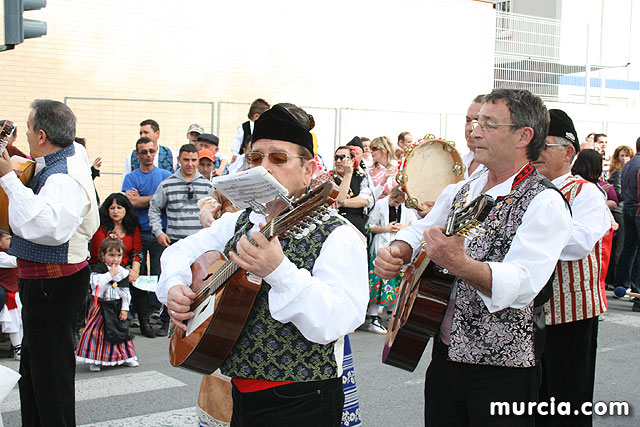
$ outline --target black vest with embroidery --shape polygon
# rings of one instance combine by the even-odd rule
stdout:
[[[245,151],[248,144],[251,140],[252,134],[250,125],[250,121],[245,121],[247,122],[242,123],[243,135],[243,139],[240,150],[239,149],[239,154],[244,154]]]
[[[364,215],[364,207],[356,208],[352,208],[340,207],[337,211],[346,218],[364,235],[366,235],[366,229],[365,227],[366,223]],[[349,198],[351,198],[359,196],[362,182],[367,177],[362,173],[357,171],[352,176],[350,184],[350,188],[348,194]],[[335,183],[339,186],[342,182],[342,178],[339,177],[335,171],[331,171],[330,173]]]
[[[314,381],[337,378],[339,371],[334,354],[334,342],[325,345],[312,342],[306,339],[298,329],[291,322],[283,324],[270,316],[268,294],[271,287],[264,279],[262,285],[243,329],[235,345],[221,367],[222,374],[232,377],[276,381]],[[296,266],[311,272],[325,240],[334,229],[344,224],[344,220],[333,214],[328,220],[319,225],[305,237],[296,240],[293,236],[280,240],[285,255]],[[234,237],[225,246],[225,254],[234,249],[241,236],[246,235],[253,225],[249,219],[249,209],[239,216],[236,224]]]
[[[533,317],[533,301],[523,309],[507,308],[491,314],[476,289],[462,280],[458,280],[453,321],[452,325],[448,355],[450,360],[463,363],[511,367],[535,367]],[[529,204],[534,197],[547,188],[540,182],[544,177],[538,172],[534,170],[512,188],[511,192],[498,200],[481,226],[487,231],[484,236],[471,240],[466,251],[471,258],[485,262],[502,262],[510,248],[511,244]],[[455,196],[450,215],[455,208],[466,203],[470,184],[466,183]]]

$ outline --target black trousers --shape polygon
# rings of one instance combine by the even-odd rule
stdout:
[[[534,426],[534,416],[491,415],[491,402],[535,402],[537,398],[537,385],[535,368],[515,368],[459,363],[447,360],[447,347],[437,339],[434,342],[431,362],[427,370],[425,386],[425,426]]]
[[[76,318],[88,289],[90,269],[86,267],[73,275],[55,279],[18,279],[20,297],[22,302],[22,316],[24,331],[21,356],[19,388],[20,392],[22,423],[23,427],[40,426],[75,426],[75,360],[73,334]]]
[[[570,402],[572,411],[581,407],[582,403],[593,401],[598,327],[598,318],[594,317],[589,319],[546,327],[547,332],[545,350],[543,356],[541,374],[540,402],[549,402],[551,397],[555,398],[556,405],[561,402]],[[536,426],[592,426],[592,416],[557,416],[536,417]]]
[[[233,385],[232,393],[233,401],[233,411],[231,423],[231,427],[265,427],[269,426],[288,427],[340,427],[344,402],[344,395],[342,383],[342,377],[328,380],[311,382],[297,382],[250,393],[242,393]]]

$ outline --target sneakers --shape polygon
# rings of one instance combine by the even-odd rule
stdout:
[[[380,323],[380,319],[379,316],[371,316],[371,320],[369,324],[366,329],[369,333],[370,332],[378,334],[385,334],[387,333],[387,329]]]
[[[132,360],[125,362],[125,365],[129,367],[136,367],[140,366],[140,363],[136,360]]]
[[[21,360],[21,345],[16,345],[18,346],[11,346],[10,349],[9,357],[11,358],[15,358],[13,359],[19,361]]]
[[[168,334],[168,325],[162,325],[156,330],[155,335],[160,337],[161,336],[167,336]]]
[[[97,372],[101,371],[101,367],[99,365],[91,364],[89,366],[89,371],[92,372]]]

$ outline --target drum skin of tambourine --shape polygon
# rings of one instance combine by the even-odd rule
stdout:
[[[425,137],[417,145],[406,148],[401,168],[396,177],[397,182],[402,186],[407,196],[405,205],[410,208],[420,209],[424,202],[434,202],[447,185],[461,181],[464,177],[465,167],[460,156],[452,142],[442,139]]]

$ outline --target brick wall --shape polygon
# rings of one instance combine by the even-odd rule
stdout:
[[[124,156],[131,152],[138,135],[138,122],[151,117],[159,122],[161,129],[161,143],[175,150],[186,141],[185,132],[190,123],[197,122],[221,137],[221,151],[229,153],[237,125],[246,120],[248,103],[260,96],[273,103],[287,101],[306,107],[316,118],[321,155],[332,158],[333,148],[356,134],[374,137],[384,133],[393,138],[406,129],[417,135],[460,129],[454,137],[463,143],[461,115],[474,95],[491,89],[493,73],[493,11],[489,3],[469,0],[327,1],[226,2],[199,0],[180,2],[161,0],[111,0],[107,2],[89,2],[82,0],[57,0],[40,11],[28,12],[25,17],[48,21],[48,35],[26,41],[13,50],[0,53],[0,75],[4,94],[0,98],[0,115],[19,124],[18,147],[26,151],[25,124],[30,102],[37,97],[66,101],[78,116],[78,135],[87,138],[90,157],[103,156],[103,176],[95,181],[101,198],[119,189]],[[452,113],[456,124],[432,129],[434,121],[442,113]],[[378,112],[344,113],[342,125],[336,112],[342,107]],[[384,111],[416,112],[405,116]]]

